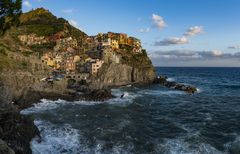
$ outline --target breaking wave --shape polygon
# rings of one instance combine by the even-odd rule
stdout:
[[[183,139],[169,139],[162,142],[164,143],[158,144],[157,149],[158,153],[169,154],[223,154],[223,153],[212,146],[208,144],[203,143],[195,144],[197,143],[192,143],[192,144],[187,142]]]
[[[41,138],[40,142],[38,138],[33,139],[31,143],[31,147],[34,154],[50,154],[63,153],[67,154],[76,153],[87,153],[90,151],[87,149],[85,149],[80,141],[80,135],[79,130],[77,130],[71,127],[71,125],[67,124],[60,125],[60,126],[46,121],[36,120],[38,121],[34,121],[35,125],[37,126],[41,133]]]

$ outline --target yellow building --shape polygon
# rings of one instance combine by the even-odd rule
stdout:
[[[50,57],[47,61],[47,65],[51,67],[54,67],[55,65],[55,61],[51,58]]]
[[[119,49],[119,44],[117,40],[111,40],[111,47],[114,49]]]

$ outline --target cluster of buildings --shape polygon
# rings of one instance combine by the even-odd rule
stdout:
[[[18,37],[21,42],[26,45],[39,45],[44,44],[48,42],[49,42],[48,38],[47,38],[44,36],[38,36],[35,34],[32,34],[28,35],[19,35]]]
[[[53,50],[47,53],[44,53],[41,58],[41,62],[51,67],[55,70],[57,70],[67,74],[74,74],[83,73],[96,74],[104,63],[121,63],[121,55],[118,51],[126,48],[130,49],[130,52],[137,53],[142,53],[141,41],[133,37],[128,37],[126,34],[109,32],[104,34],[100,33],[95,36],[90,36],[84,39],[80,46],[77,39],[71,37],[59,38],[55,40],[56,43]],[[19,40],[23,43],[27,45],[32,45],[48,43],[48,39],[44,37],[38,37],[34,34],[29,35],[20,35]]]
[[[89,48],[97,48],[95,47],[105,48],[118,49],[123,48],[127,46],[130,47],[133,52],[137,53],[141,53],[142,51],[141,41],[139,39],[132,37],[128,37],[127,34],[119,33],[115,33],[110,32],[103,34],[104,33],[99,33],[99,34],[95,36],[91,36],[89,37],[85,40],[85,44],[88,44]]]

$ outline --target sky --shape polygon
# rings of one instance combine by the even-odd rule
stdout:
[[[89,35],[95,35],[101,32],[121,32],[139,38],[142,42],[143,48],[147,49],[148,54],[155,66],[165,66],[212,67],[240,67],[240,0],[70,0],[23,0],[23,13],[36,8],[43,7],[51,11],[55,16],[65,18],[73,25]]]

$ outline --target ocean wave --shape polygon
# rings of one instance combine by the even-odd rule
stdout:
[[[36,138],[32,140],[31,145],[31,149],[32,147],[33,154],[48,154],[63,153],[67,154],[74,153],[88,153],[89,151],[81,146],[80,139],[79,141],[80,135],[79,131],[71,127],[71,125],[67,124],[66,124],[59,126],[46,121],[42,121],[38,120],[39,121],[34,121],[35,125],[37,126],[41,133],[41,142],[40,140]]]
[[[46,99],[42,99],[39,103],[35,104],[31,107],[23,110],[22,109],[21,114],[26,115],[35,113],[39,113],[56,109],[57,108],[70,104],[71,105],[92,105],[107,104],[124,105],[132,103],[135,98],[139,96],[138,94],[131,92],[125,92],[119,89],[115,89],[114,91],[113,89],[113,94],[115,97],[115,98],[104,101],[86,101],[82,100],[76,101],[71,102],[59,99],[54,101]],[[124,95],[121,99],[121,94],[122,96],[124,93]]]
[[[184,139],[165,139],[165,141],[164,142],[157,145],[157,150],[156,148],[157,153],[170,154],[222,154],[224,153],[218,150],[212,146],[208,144],[204,143],[190,143],[188,142]]]
[[[60,99],[56,101],[46,100],[48,99],[44,99],[40,100],[40,103],[34,104],[33,107],[28,108],[21,111],[20,113],[25,115],[33,113],[40,112],[48,110],[51,110],[56,108],[60,105],[59,104],[65,103],[65,101]]]
[[[117,98],[110,99],[106,101],[105,102],[105,103],[112,104],[116,104],[116,105],[120,104],[120,105],[124,104],[128,104],[133,103],[133,100],[138,97],[140,97],[140,95],[136,93],[132,92],[128,92],[121,89],[112,89],[112,94]]]
[[[94,153],[99,153],[97,154],[106,153],[130,153],[130,151],[134,149],[134,147],[133,143],[122,143],[121,141],[117,142],[110,148],[108,148],[108,142],[107,142],[103,140],[96,139],[90,143],[89,139],[84,136],[84,134],[79,130],[75,129],[70,125],[69,124],[57,125],[47,121],[37,120],[34,121],[34,122],[36,126],[37,126],[41,133],[41,140],[38,138],[34,138],[31,142],[31,147],[33,154],[51,154],[62,153],[66,154],[79,153],[83,154]]]
[[[203,91],[199,88],[195,88],[197,89],[197,93],[201,93]]]
[[[34,104],[34,106],[23,110],[22,109],[21,114],[26,115],[34,113],[38,113],[46,111],[55,109],[63,106],[68,104],[77,105],[95,105],[104,103],[105,102],[89,101],[85,101],[79,100],[81,101],[75,101],[71,102],[59,99],[54,101],[46,99],[44,99],[40,100],[40,103]]]
[[[176,80],[173,78],[167,78],[167,81],[171,82]]]
[[[225,151],[233,154],[239,154],[240,152],[240,136],[235,134],[235,139],[233,141],[229,142],[224,145],[225,149]]]
[[[139,94],[148,95],[158,96],[159,95],[166,95],[170,96],[175,95],[181,95],[186,94],[186,93],[182,91],[172,90],[162,91],[164,90],[143,90],[138,92]]]

